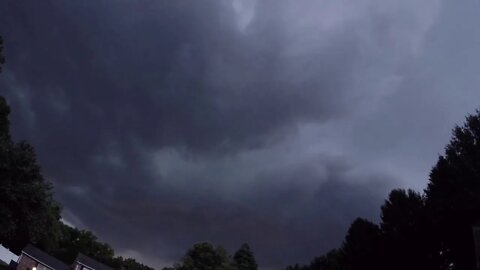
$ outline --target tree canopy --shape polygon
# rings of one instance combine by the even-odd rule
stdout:
[[[153,270],[153,268],[140,263],[133,259],[129,258],[124,258],[120,256],[115,256],[115,252],[111,246],[98,240],[98,238],[92,232],[71,227],[62,223],[60,226],[60,236],[55,248],[51,249],[49,253],[61,260],[67,263],[71,263],[79,252],[84,254],[115,269],[140,270]]]
[[[239,270],[257,270],[258,266],[255,259],[253,252],[250,248],[248,244],[244,243],[236,253],[235,253],[233,258],[235,267]]]
[[[380,252],[380,242],[381,232],[379,226],[367,220],[361,218],[357,218],[350,227],[345,238],[342,248],[344,255],[344,260],[346,269],[382,269],[381,265],[377,256]]]
[[[189,249],[179,263],[174,264],[172,267],[165,267],[164,270],[238,270],[257,269],[258,267],[253,253],[248,244],[243,244],[232,258],[224,248],[220,246],[215,246],[207,242],[202,242],[193,245],[193,247]]]
[[[14,252],[18,254],[27,243],[41,244],[49,242],[56,234],[55,232],[56,224],[60,218],[60,205],[53,200],[53,192],[51,183],[45,180],[38,165],[34,149],[31,145],[24,141],[16,143],[11,140],[8,117],[10,110],[5,99],[6,98],[0,97],[0,213],[1,218],[0,222],[0,243]]]
[[[452,139],[445,149],[445,153],[439,157],[437,163],[431,172],[428,186],[425,191],[426,197],[426,205],[435,223],[433,227],[435,236],[442,248],[440,252],[445,255],[445,264],[451,265],[456,269],[474,269],[475,258],[472,225],[480,219],[480,110],[475,114],[467,116],[463,126],[456,126],[453,131]]]
[[[431,229],[432,225],[425,206],[425,198],[419,193],[412,190],[395,189],[391,191],[388,198],[381,208],[381,216],[382,244],[384,259],[389,267],[389,269],[434,269],[437,263],[439,258],[435,241],[431,234]]]
[[[232,267],[229,257],[225,249],[219,246],[215,248],[212,244],[205,242],[201,243],[195,244],[192,248],[188,250],[186,254],[183,258],[181,263],[179,269],[184,270],[212,270],[231,269]]]

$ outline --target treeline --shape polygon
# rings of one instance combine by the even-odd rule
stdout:
[[[480,217],[480,110],[474,114],[467,116],[464,125],[455,127],[450,142],[445,148],[444,154],[439,156],[436,164],[431,171],[427,187],[422,193],[411,190],[394,189],[381,207],[380,221],[378,225],[358,217],[351,225],[341,246],[319,257],[313,259],[310,264],[289,266],[285,270],[308,270],[399,269],[436,269],[476,270],[474,238],[472,227],[479,225]]]
[[[57,258],[68,263],[73,262],[78,252],[82,253],[116,269],[141,270],[153,270],[153,268],[138,262],[134,259],[130,258],[124,258],[121,256],[115,256],[114,250],[106,243],[99,242],[96,236],[89,231],[76,229],[62,223],[60,225],[60,236],[56,245],[48,249],[51,254]]]
[[[232,258],[223,247],[219,246],[216,247],[209,243],[205,242],[196,244],[186,252],[185,256],[181,259],[182,260],[171,267],[165,267],[161,270],[257,270],[258,266],[253,253],[248,244],[243,244]]]
[[[37,162],[34,148],[25,141],[15,142],[11,139],[9,117],[10,109],[4,97],[0,97],[0,244],[18,255],[27,243],[33,243],[48,253],[69,264],[73,262],[77,253],[81,252],[116,269],[145,270],[153,270],[153,268],[142,264],[133,259],[116,256],[113,249],[107,244],[99,242],[95,235],[88,231],[70,227],[61,222],[61,205],[53,199],[53,185],[45,179]],[[0,69],[5,60],[2,53],[3,49],[3,41],[0,36]]]

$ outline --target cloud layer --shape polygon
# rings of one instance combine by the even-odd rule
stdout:
[[[400,186],[423,187],[429,167],[447,139],[453,123],[475,108],[476,61],[470,61],[461,76],[450,63],[463,67],[466,60],[479,55],[446,54],[460,44],[462,50],[470,51],[465,37],[480,41],[472,26],[477,24],[472,1],[454,9],[439,0],[417,1],[300,1],[123,1],[67,2],[47,1],[3,1],[0,5],[0,31],[6,42],[7,65],[0,77],[0,86],[13,108],[13,134],[33,142],[46,175],[54,182],[57,197],[64,206],[63,217],[74,225],[92,230],[122,253],[158,267],[176,260],[195,242],[207,240],[223,245],[232,251],[245,241],[252,245],[263,268],[278,268],[294,262],[304,262],[340,244],[349,223],[358,215],[377,220],[379,206],[390,188]],[[467,18],[456,31],[446,27],[463,16]],[[461,96],[448,90],[457,82],[463,88]],[[447,39],[453,34],[458,42]]]

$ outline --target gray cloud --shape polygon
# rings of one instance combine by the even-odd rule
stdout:
[[[208,240],[224,245],[232,251],[245,241],[252,243],[262,267],[282,267],[289,263],[304,262],[339,244],[349,223],[358,215],[376,220],[381,202],[390,188],[397,186],[423,187],[428,170],[449,134],[452,124],[476,105],[479,96],[473,84],[463,83],[465,91],[460,94],[449,91],[449,85],[467,81],[476,82],[477,61],[467,62],[472,55],[451,54],[459,42],[467,51],[466,37],[475,31],[476,19],[466,19],[457,32],[447,27],[458,20],[464,10],[475,10],[470,6],[442,8],[441,0],[415,1],[389,1],[371,0],[354,3],[346,1],[216,1],[122,1],[111,2],[7,1],[0,2],[0,31],[6,42],[7,63],[0,77],[0,86],[13,108],[12,120],[15,138],[27,138],[35,145],[46,174],[55,184],[56,196],[64,206],[63,217],[79,227],[91,229],[123,254],[131,254],[155,266],[175,261],[194,242]],[[470,63],[461,74],[453,72],[466,62]]]
[[[299,25],[283,22],[301,16],[304,9],[293,12],[286,12],[289,3],[274,5],[259,3],[256,15],[246,30],[240,32],[230,18],[235,16],[232,9],[225,7],[225,3],[207,2],[195,5],[182,3],[157,4],[151,1],[141,5],[121,1],[116,9],[108,9],[105,5],[63,4],[54,1],[31,5],[8,2],[6,9],[17,33],[35,33],[24,37],[28,44],[18,42],[14,35],[10,60],[15,66],[22,66],[22,72],[12,74],[14,81],[33,83],[35,87],[46,89],[41,92],[37,90],[24,93],[32,102],[32,110],[56,127],[71,130],[71,125],[86,123],[94,129],[102,126],[100,136],[109,137],[109,132],[120,133],[122,142],[139,136],[144,143],[158,147],[166,145],[185,145],[188,149],[210,151],[235,149],[239,147],[258,147],[280,129],[290,127],[293,122],[324,120],[345,109],[344,98],[361,76],[368,75],[370,69],[386,68],[370,57],[379,42],[390,42],[391,31],[375,32],[371,40],[365,37],[371,30],[356,29],[357,19],[341,21],[338,29],[314,30],[304,33],[302,20]],[[397,26],[396,18],[389,19],[382,15],[373,14],[372,24],[382,23],[396,30],[404,31],[405,24]],[[393,51],[391,57],[379,58],[381,63],[394,61],[413,48],[409,44]],[[26,12],[44,10],[53,14],[37,19]],[[306,23],[315,24],[316,14],[308,14]],[[75,133],[85,141],[87,136],[80,129]],[[360,67],[366,67],[365,73],[356,75]],[[70,123],[60,122],[66,117],[71,119]],[[87,143],[96,144],[101,140],[95,139]],[[133,8],[142,12],[131,14]],[[40,67],[27,62],[44,64]],[[387,72],[396,72],[388,67]],[[378,57],[384,56],[380,51]]]
[[[94,196],[88,195],[88,204],[80,198],[85,194],[79,194],[78,205],[71,205],[75,211],[81,213],[86,206],[91,210],[83,217],[102,235],[111,237],[110,241],[123,250],[130,248],[133,242],[146,258],[178,258],[193,241],[202,241],[207,240],[222,244],[232,251],[245,241],[249,242],[254,248],[261,262],[266,266],[283,265],[300,260],[305,261],[338,243],[352,219],[359,215],[376,219],[372,209],[378,209],[386,190],[393,185],[393,177],[386,175],[368,175],[352,178],[350,173],[354,168],[337,160],[321,158],[298,164],[285,165],[283,169],[270,170],[256,173],[256,179],[250,182],[222,184],[217,186],[209,178],[210,170],[196,171],[198,175],[191,172],[186,172],[195,182],[187,182],[188,186],[161,184],[162,188],[151,191],[144,190],[135,192],[130,185],[122,186],[117,185],[109,195]],[[147,235],[156,235],[147,241],[138,241]],[[213,167],[226,165],[208,164]],[[121,226],[116,224],[127,223]],[[218,177],[212,176],[218,181]]]

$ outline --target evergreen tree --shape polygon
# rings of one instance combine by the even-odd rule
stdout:
[[[345,238],[342,248],[345,258],[345,269],[352,270],[359,269],[383,269],[380,258],[382,258],[381,249],[381,231],[379,226],[367,220],[361,218],[357,218],[350,227]]]
[[[381,227],[383,235],[382,244],[384,252],[385,260],[388,264],[390,269],[422,269],[439,269],[438,266],[439,255],[437,251],[435,239],[432,238],[431,229],[432,225],[425,206],[425,198],[420,194],[412,190],[407,191],[400,189],[396,189],[391,192],[381,209]]]
[[[233,270],[234,268],[227,253],[225,249],[221,247],[215,247],[211,244],[206,242],[195,244],[192,248],[188,250],[186,254],[183,258],[180,264],[175,266],[176,269],[185,270]]]
[[[443,264],[454,269],[474,269],[475,259],[472,226],[480,217],[480,110],[476,114],[467,116],[465,124],[454,128],[452,139],[445,149],[445,153],[439,157],[437,162],[431,172],[428,186],[425,192],[427,197],[426,205],[434,223],[433,229],[440,249],[438,252],[444,256]]]
[[[239,270],[257,270],[258,266],[255,259],[254,255],[248,244],[247,245],[246,243],[241,246],[239,250],[235,253],[233,258],[235,267]]]

